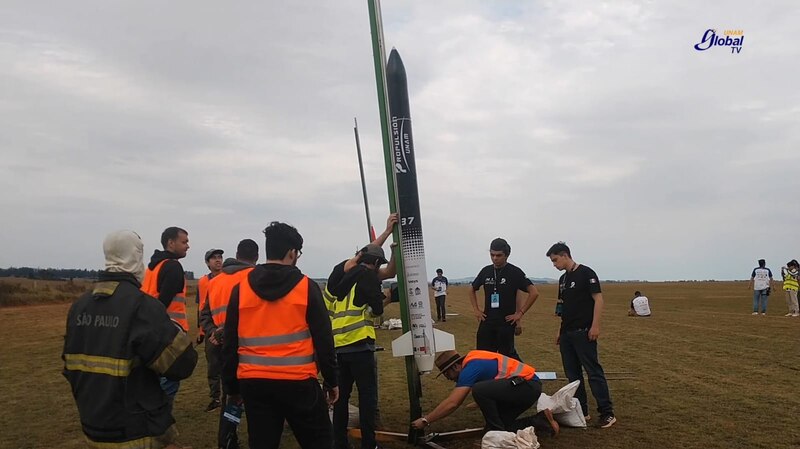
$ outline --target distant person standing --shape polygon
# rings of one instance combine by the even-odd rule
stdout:
[[[446,310],[445,305],[447,289],[449,285],[447,278],[443,276],[443,270],[440,268],[436,270],[437,276],[432,280],[431,285],[434,293],[437,315],[437,321],[446,321]]]
[[[762,315],[766,315],[768,300],[771,289],[771,283],[773,279],[773,276],[770,269],[765,267],[765,259],[758,259],[758,266],[752,272],[749,287],[753,289],[753,310],[752,315],[758,315],[759,307]]]
[[[221,272],[223,259],[222,256],[224,251],[220,249],[210,249],[205,254],[205,262],[210,272],[205,274],[198,280],[196,297],[197,311],[198,335],[196,341],[198,345],[204,342],[205,337],[205,333],[201,325],[200,313],[206,304],[209,285],[210,280],[214,278]],[[221,387],[220,369],[219,359],[212,351],[212,345],[207,343],[204,349],[207,366],[207,377],[211,402],[205,411],[210,411],[218,407],[220,403]]]
[[[793,259],[787,263],[787,266],[781,268],[783,280],[783,289],[785,292],[789,312],[784,316],[789,316],[796,317],[800,316],[800,310],[798,307],[798,293],[800,274],[800,265],[797,260]]]
[[[649,305],[649,299],[638,291],[635,291],[634,297],[631,301],[630,305],[629,316],[643,317],[647,317],[651,316],[651,311]]]
[[[155,250],[145,272],[141,290],[160,301],[165,307],[168,315],[173,321],[180,325],[183,330],[188,332],[189,327],[186,312],[186,293],[185,272],[179,260],[186,257],[189,247],[188,232],[178,227],[168,227],[162,232],[161,239],[163,250]],[[161,382],[162,387],[170,399],[170,408],[179,389],[181,382],[162,377]]]
[[[303,238],[293,226],[279,222],[273,222],[264,230],[266,263],[256,266],[231,292],[223,334],[223,387],[230,403],[244,403],[248,429],[249,447],[253,449],[275,449],[279,447],[285,421],[289,424],[301,448],[306,449],[332,448],[333,438],[328,409],[338,398],[336,358],[330,321],[319,286],[296,267],[298,259],[302,254]],[[323,387],[318,380],[318,372],[322,373]]]
[[[482,268],[472,283],[469,293],[472,309],[479,323],[476,339],[477,350],[491,351],[519,359],[515,349],[514,341],[516,325],[533,305],[539,295],[537,290],[521,269],[507,262],[512,248],[503,238],[495,238],[490,245],[490,257],[493,263]],[[479,309],[476,293],[482,286],[484,290],[485,298],[483,310]],[[528,292],[527,300],[518,308],[517,291]]]
[[[73,303],[68,314],[62,356],[64,363],[63,374],[69,382],[79,413],[81,426],[90,448],[154,448],[177,449],[181,447],[175,440],[178,434],[167,396],[159,384],[159,375],[177,380],[189,377],[197,362],[197,354],[187,333],[168,318],[163,305],[140,290],[140,281],[143,275],[143,242],[134,231],[117,231],[109,234],[104,240],[105,270],[100,271],[91,291],[86,293]]]
[[[587,373],[588,381],[597,404],[597,409],[600,414],[599,427],[604,428],[611,427],[616,421],[608,385],[598,356],[597,343],[600,333],[600,324],[604,303],[599,280],[595,272],[587,266],[579,264],[572,259],[569,247],[564,242],[557,242],[546,253],[556,269],[565,272],[559,279],[559,296],[563,301],[560,329],[555,342],[559,346],[564,370],[569,382],[582,380],[574,396],[579,400],[584,416],[589,416],[586,392],[583,377],[583,370]]]

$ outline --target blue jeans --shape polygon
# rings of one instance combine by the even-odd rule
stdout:
[[[759,312],[759,303],[760,305],[760,309],[761,313],[766,313],[769,295],[768,297],[767,292],[767,288],[762,290],[754,290],[753,299],[753,312]]]
[[[569,381],[582,380],[574,396],[579,400],[584,416],[588,415],[587,395],[583,379],[583,369],[587,373],[589,385],[597,404],[597,409],[600,414],[606,414],[613,413],[613,408],[607,383],[603,369],[599,362],[597,348],[597,341],[589,341],[587,328],[569,331],[563,331],[560,335],[560,349],[564,371]]]
[[[171,414],[172,412],[175,397],[179,389],[180,385],[180,381],[169,380],[165,377],[160,377],[160,384],[163,391],[164,391],[168,398],[169,408]]]

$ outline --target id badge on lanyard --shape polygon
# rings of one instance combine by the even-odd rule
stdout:
[[[490,297],[490,306],[492,309],[496,309],[500,308],[500,296],[498,292],[498,281],[497,277],[498,273],[496,268],[494,271],[494,291]]]
[[[500,306],[500,298],[499,293],[495,292],[491,294],[490,299],[490,307],[493,309],[498,309]]]

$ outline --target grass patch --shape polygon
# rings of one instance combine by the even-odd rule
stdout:
[[[800,447],[800,432],[796,423],[800,402],[796,387],[800,362],[800,319],[782,317],[786,310],[781,296],[773,295],[768,316],[750,316],[751,294],[744,282],[604,284],[606,305],[600,342],[600,359],[607,372],[632,372],[637,379],[608,381],[619,423],[609,429],[565,429],[557,439],[542,439],[543,448],[744,448],[784,449]],[[0,318],[7,323],[22,323],[8,332],[0,358],[0,379],[7,405],[0,410],[0,448],[84,448],[76,409],[62,372],[60,357],[68,303],[0,308]],[[540,300],[524,318],[524,331],[516,343],[523,360],[541,370],[562,372],[558,349],[553,342],[560,320],[553,316],[555,285],[543,285]],[[198,348],[201,360],[193,376],[181,385],[175,412],[183,442],[198,448],[214,447],[217,415],[203,411],[209,400],[202,347]],[[409,422],[404,363],[387,351],[378,353],[380,405],[384,429],[405,433]],[[470,310],[466,287],[448,288],[448,312],[459,313],[437,327],[456,335],[457,348],[463,353],[473,348],[477,323]],[[462,408],[449,417],[433,424],[432,430],[439,432],[482,426],[480,411]],[[446,379],[423,376],[423,409],[428,412],[451,391],[453,384]],[[646,319],[625,316],[633,290],[640,290],[650,298],[654,316]],[[402,332],[378,330],[378,343],[387,347]],[[444,443],[450,449],[473,449],[473,439]],[[544,382],[545,392],[552,393],[565,384],[560,381]],[[283,448],[298,448],[290,431],[285,432]],[[400,316],[396,304],[388,307],[385,318]],[[410,447],[402,443],[387,443],[386,448]],[[189,312],[194,325],[195,313],[193,300]],[[592,416],[596,406],[590,396]]]
[[[0,278],[0,307],[72,302],[82,293],[86,291],[91,282],[83,279],[73,280],[42,280],[22,278]]]

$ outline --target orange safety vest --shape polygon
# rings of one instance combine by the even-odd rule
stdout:
[[[315,360],[315,354],[309,327],[306,318],[306,312],[308,305],[308,276],[304,277],[286,296],[274,301],[263,300],[254,292],[247,279],[240,283],[239,294],[238,353],[239,360],[237,378],[244,379],[304,380],[317,377],[318,370]]]
[[[182,292],[178,293],[167,308],[167,312],[170,318],[179,324],[187,332],[189,327],[186,311],[186,282],[184,282],[184,288]],[[142,291],[151,296],[157,299],[159,295],[158,280],[159,273],[165,262],[171,259],[165,259],[158,263],[153,270],[146,269],[141,288]]]
[[[210,311],[215,325],[218,327],[224,326],[227,314],[227,308],[230,298],[232,290],[244,280],[253,268],[249,267],[231,274],[221,273],[213,278],[208,287],[208,299]]]
[[[206,299],[207,298],[209,281],[210,281],[209,274],[206,274],[199,279],[197,284],[198,296],[198,318],[200,313],[205,305]],[[204,335],[204,331],[198,319],[198,329],[199,335]]]
[[[498,364],[498,373],[494,379],[505,379],[517,376],[524,378],[526,380],[532,380],[535,374],[535,368],[512,358],[494,352],[479,350],[474,350],[467,353],[462,365],[466,366],[471,360],[495,360]]]

